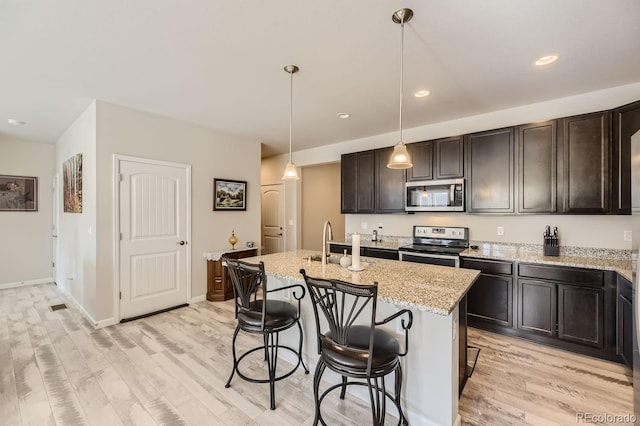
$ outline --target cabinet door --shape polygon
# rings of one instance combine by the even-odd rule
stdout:
[[[556,120],[543,123],[536,123],[518,127],[518,211],[522,213],[551,213],[556,212],[557,156]]]
[[[386,249],[375,248],[365,247],[364,250],[364,256],[378,258],[388,259],[395,260],[399,260],[399,255],[398,250]]]
[[[504,276],[484,274],[480,275],[467,294],[467,311],[469,324],[474,326],[489,323],[508,327],[512,327],[513,323],[513,279],[509,276]]]
[[[610,181],[609,172],[610,151],[609,146],[609,112],[596,113],[566,118],[562,120],[562,134],[563,154],[562,211],[566,213],[607,213],[609,209],[609,185]]]
[[[376,168],[375,179],[376,183],[375,188],[375,213],[405,213],[405,200],[404,196],[405,188],[405,170],[391,169],[387,168],[387,164],[392,153],[393,147],[375,150]]]
[[[358,153],[352,153],[350,154],[343,154],[341,157],[341,213],[357,213],[357,197],[358,193],[357,189],[358,157]]]
[[[509,128],[471,134],[466,136],[466,157],[467,201],[468,211],[472,213],[514,213],[514,207],[514,128]]]
[[[604,339],[603,290],[593,288],[558,284],[558,338],[565,340],[581,343],[603,349]]]
[[[518,279],[518,322],[517,326],[519,329],[552,336],[556,335],[557,312],[556,299],[556,285],[552,283],[523,279]]]
[[[433,169],[433,141],[425,141],[421,142],[413,143],[406,145],[412,159],[413,167],[407,170],[407,181],[413,181],[430,180],[434,178]]]
[[[618,347],[619,353],[622,357],[626,365],[630,367],[633,365],[633,306],[632,301],[623,295],[618,295]]]
[[[348,154],[341,155],[341,213],[374,213],[374,151],[365,151]]]
[[[460,178],[464,177],[464,163],[463,136],[458,136],[436,140],[435,139],[434,176],[435,179],[443,179]]]
[[[633,175],[636,180],[632,184],[632,162],[636,167],[636,171],[640,164],[640,141],[638,141],[638,151],[632,159],[632,137],[640,138],[640,115],[640,101],[613,110],[612,182],[612,212],[618,214],[629,214],[632,210],[640,212],[640,170]],[[632,190],[635,192],[632,197]]]

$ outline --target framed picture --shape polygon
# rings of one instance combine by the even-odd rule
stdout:
[[[5,175],[0,175],[0,211],[32,211],[34,212],[38,210],[38,177],[17,176]]]
[[[82,154],[76,154],[76,155],[66,160],[63,164],[63,192],[64,212],[73,213],[82,213],[83,209],[82,202]]]
[[[213,211],[246,211],[246,191],[247,181],[240,181],[214,178],[214,200]]]

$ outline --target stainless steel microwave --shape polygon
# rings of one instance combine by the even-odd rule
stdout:
[[[406,182],[406,203],[405,210],[409,212],[422,211],[465,211],[465,190],[464,179],[453,179],[449,180],[439,180]]]

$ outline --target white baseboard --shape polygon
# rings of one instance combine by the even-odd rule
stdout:
[[[26,286],[40,284],[54,283],[54,277],[48,277],[46,278],[15,282],[6,283],[0,284],[0,290],[5,289]]]
[[[89,322],[93,327],[97,329],[99,324],[69,292],[64,288],[62,286],[58,286],[58,288],[65,296],[74,306]]]
[[[206,296],[204,293],[203,295],[197,296],[190,299],[190,304],[201,302],[206,300]]]

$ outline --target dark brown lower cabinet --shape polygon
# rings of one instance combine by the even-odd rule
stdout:
[[[233,287],[228,272],[223,264],[222,258],[215,260],[207,260],[207,288],[206,299],[209,301],[225,301],[233,298],[234,294]],[[249,257],[257,256],[257,248],[251,248],[225,252],[224,256],[234,259],[241,259]]]
[[[482,272],[467,294],[467,320],[469,325],[474,327],[493,330],[493,326],[508,327],[513,327],[513,262],[463,257],[461,261],[461,267],[469,269],[477,269]]]
[[[544,334],[550,336],[554,336],[556,332],[557,313],[556,302],[556,285],[548,282],[524,279],[518,279],[518,286],[519,299],[518,308],[518,328],[526,331]]]
[[[557,288],[558,296],[558,338],[600,348],[604,347],[604,318],[603,309],[604,305],[603,300],[604,293],[603,289],[558,284]]]
[[[627,366],[632,367],[633,363],[633,339],[634,341],[633,326],[634,317],[633,310],[633,299],[631,282],[620,276],[618,277],[617,302],[617,353],[620,355]]]

